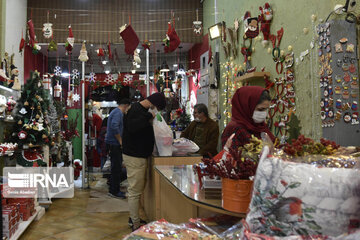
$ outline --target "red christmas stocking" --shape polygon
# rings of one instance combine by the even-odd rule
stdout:
[[[135,32],[131,26],[132,25],[127,25],[124,30],[121,31],[120,34],[123,40],[124,40],[125,48],[125,53],[129,55],[132,55],[134,51],[137,47],[140,42],[138,37]]]
[[[27,24],[29,28],[29,39],[30,37],[29,44],[32,48],[33,47],[35,43],[35,37],[36,39],[35,35],[34,26],[31,18],[30,20],[28,20]]]
[[[174,51],[180,44],[181,42],[176,32],[174,27],[173,27],[168,35],[168,36],[170,40],[170,42],[169,47],[165,46],[164,51],[165,49],[165,53],[169,53]]]

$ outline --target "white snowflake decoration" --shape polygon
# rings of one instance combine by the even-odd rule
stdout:
[[[80,99],[80,95],[77,93],[76,92],[73,96],[73,100],[74,102],[78,102]]]
[[[133,79],[133,75],[129,75],[127,73],[124,77],[123,83],[124,82],[126,84],[132,83],[131,82]]]
[[[54,74],[57,76],[61,76],[62,71],[60,67],[61,66],[55,66],[54,70]]]
[[[91,72],[89,76],[90,76],[90,82],[95,82],[96,80],[96,74],[93,72]]]
[[[112,75],[113,74],[107,74],[107,75],[104,81],[107,85],[111,85],[110,84],[114,83],[114,79]]]
[[[71,75],[73,81],[74,80],[75,80],[79,78],[79,71],[77,69],[73,69],[72,72],[72,77]]]

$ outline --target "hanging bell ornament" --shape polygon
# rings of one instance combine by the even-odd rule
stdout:
[[[20,126],[22,124],[22,120],[19,120],[18,123]]]
[[[31,143],[29,143],[29,147],[32,147],[35,146]]]
[[[85,44],[85,41],[83,41],[82,46],[80,52],[80,54],[78,58],[81,62],[85,62],[88,61],[89,57],[88,59],[87,52]]]
[[[51,146],[54,146],[55,144],[55,142],[53,140],[51,143]]]
[[[25,101],[24,104],[24,106],[28,106],[29,105],[28,101]]]
[[[47,137],[44,133],[42,136],[43,139],[46,139]]]

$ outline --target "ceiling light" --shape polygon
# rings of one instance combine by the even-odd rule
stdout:
[[[65,77],[69,77],[70,75],[70,74],[65,72],[60,74],[62,75],[60,76]]]
[[[137,63],[136,68],[140,68],[140,65],[138,64]]]
[[[173,64],[174,69],[175,68],[178,67],[178,64]]]
[[[102,63],[104,65],[108,62],[105,60],[103,60]]]
[[[136,72],[136,69],[132,69],[131,72],[133,74],[137,73]]]
[[[105,74],[109,74],[110,72],[110,70],[105,70]]]
[[[154,76],[150,76],[149,79],[153,80],[154,78]]]

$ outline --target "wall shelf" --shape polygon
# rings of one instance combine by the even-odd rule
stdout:
[[[262,79],[266,76],[270,76],[270,72],[253,72],[245,74],[243,76],[237,77],[235,78],[235,82],[246,82],[258,79]]]

